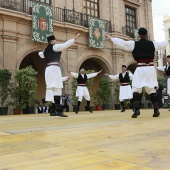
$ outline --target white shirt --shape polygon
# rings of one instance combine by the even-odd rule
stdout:
[[[111,41],[120,48],[127,51],[131,51],[131,53],[134,49],[135,45],[135,41],[132,40],[128,41],[124,41],[124,40],[119,38],[115,38],[111,37]],[[161,42],[153,41],[153,43],[156,51],[157,50],[158,50],[166,47],[168,43],[168,41],[166,40]]]
[[[118,80],[119,78],[119,74],[115,75],[109,75],[109,78],[113,80]],[[134,79],[133,78],[133,75],[130,71],[129,74],[130,80]],[[124,77],[127,71],[123,73],[122,74],[123,78]]]
[[[97,76],[98,72],[94,73],[88,74],[85,75],[87,75],[87,79],[93,78],[93,77]],[[71,72],[71,76],[74,78],[78,78],[79,73],[78,75],[78,73]],[[84,74],[83,77],[84,79]],[[82,74],[81,73],[81,75],[82,75]]]
[[[71,39],[62,44],[57,44],[53,45],[53,50],[56,52],[61,51],[69,47],[74,44],[75,40],[74,38],[72,39]],[[46,58],[45,57],[43,52],[45,51],[42,51],[37,54],[42,58]]]

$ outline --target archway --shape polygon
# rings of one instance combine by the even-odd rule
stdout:
[[[45,79],[45,72],[46,64],[45,59],[40,58],[38,54],[38,50],[37,52],[33,52],[27,55],[22,61],[19,68],[20,69],[24,68],[31,65],[38,73],[37,76],[37,83],[38,85],[37,90],[37,94],[36,99],[40,101],[45,97],[46,86]],[[63,72],[63,68],[61,64],[61,69]]]
[[[79,71],[82,67],[83,68],[86,70],[95,70],[93,71],[97,72],[101,70],[103,70],[102,72],[95,77],[94,77],[93,81],[93,85],[91,91],[91,105],[94,105],[94,100],[92,96],[94,95],[98,88],[99,82],[99,81],[103,76],[104,78],[104,73],[106,73],[110,74],[111,72],[111,71],[108,67],[106,63],[100,59],[95,57],[91,57],[91,58],[86,59],[81,65],[79,68]],[[80,109],[83,110],[84,110],[86,103],[84,99],[83,101]]]

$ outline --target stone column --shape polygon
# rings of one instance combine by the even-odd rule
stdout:
[[[67,57],[67,64],[66,62],[67,68],[68,69],[64,72],[67,72],[67,70],[75,72],[77,72],[77,48],[79,47],[75,46],[71,46],[71,47],[67,49],[67,54],[66,59]],[[72,79],[70,75],[70,79],[66,82],[65,83],[65,87],[66,91],[70,94],[72,93],[72,84],[71,86]]]

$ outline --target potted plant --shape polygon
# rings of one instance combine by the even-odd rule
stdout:
[[[30,66],[27,67],[16,71],[15,80],[18,83],[19,87],[18,91],[15,92],[18,93],[19,93],[18,101],[20,105],[21,107],[22,105],[23,112],[24,114],[29,113],[34,113],[34,103],[37,90],[37,76],[36,78],[37,72]]]
[[[0,106],[1,104],[0,111],[0,115],[6,115],[8,113],[8,109],[6,101],[9,95],[10,89],[10,82],[12,74],[9,70],[3,69],[4,70],[0,70]]]
[[[107,78],[101,78],[99,82],[99,88],[96,93],[95,96],[96,94],[96,99],[101,102],[103,110],[104,109],[108,109],[109,101],[109,100],[111,96],[111,89],[109,81]]]
[[[22,109],[26,108],[25,107],[25,105],[24,105],[20,102],[21,98],[21,93],[20,89],[19,84],[16,83],[16,82],[12,82],[14,83],[11,83],[11,87],[10,92],[11,90],[10,94],[11,100],[10,104],[13,108],[13,114],[16,115],[22,114]]]
[[[113,83],[114,87],[114,95],[116,100],[114,106],[115,106],[115,110],[120,110],[121,106],[120,107],[119,94],[120,88],[120,84],[119,80],[115,80]]]
[[[93,95],[94,101],[95,107],[96,105],[96,110],[98,111],[102,110],[102,104],[101,95],[101,91],[97,90],[95,94]]]

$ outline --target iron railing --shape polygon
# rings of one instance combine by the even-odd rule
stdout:
[[[88,27],[88,15],[86,14],[81,13],[74,10],[75,9],[71,10],[64,8],[65,9],[61,8],[52,6],[53,10],[53,19],[54,21],[65,22],[89,28]],[[32,15],[32,2],[37,0],[0,0],[0,7],[3,8],[24,13],[31,15]],[[104,19],[105,23],[105,31],[108,32],[112,32],[111,23],[111,21],[105,20]]]
[[[135,38],[134,30],[137,28],[133,28],[128,26],[124,26],[123,28],[122,26],[122,34],[125,35],[126,35],[132,38]]]

